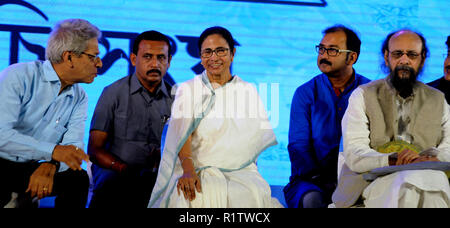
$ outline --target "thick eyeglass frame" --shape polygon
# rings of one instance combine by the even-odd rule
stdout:
[[[343,49],[332,48],[328,48],[318,45],[316,45],[316,51],[321,55],[323,55],[325,52],[326,51],[328,56],[332,56],[333,57],[337,56],[341,53],[349,53],[354,52],[354,51]],[[331,53],[329,52],[332,51]]]
[[[229,50],[229,48],[219,47],[214,50],[213,50],[209,48],[205,49],[200,53],[201,57],[205,58],[209,58],[215,53],[218,57],[222,57],[227,55]]]
[[[393,57],[394,58],[398,59],[402,57],[402,56],[406,54],[409,59],[414,60],[418,58],[421,54],[418,53],[413,51],[408,51],[404,52],[406,51],[394,50],[396,51],[391,51],[389,52]]]

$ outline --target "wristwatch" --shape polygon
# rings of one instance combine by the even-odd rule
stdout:
[[[55,165],[56,169],[56,171],[58,171],[60,167],[60,162],[53,159],[49,160],[51,161],[42,160],[37,163],[41,163],[39,164],[44,163],[49,163]]]

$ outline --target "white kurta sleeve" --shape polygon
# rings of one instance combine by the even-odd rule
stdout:
[[[370,141],[369,134],[370,134],[368,117],[365,113],[364,91],[359,87],[354,90],[349,99],[348,107],[342,120],[342,125],[344,149],[345,162],[352,171],[360,173],[372,170],[373,169],[381,167],[388,166],[388,158],[389,154],[380,153],[370,147]]]
[[[438,147],[439,153],[437,157],[440,161],[450,162],[450,107],[444,99],[443,117],[442,122],[443,138],[441,142]]]

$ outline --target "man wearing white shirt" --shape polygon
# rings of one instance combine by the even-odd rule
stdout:
[[[450,207],[450,189],[448,179],[444,172],[435,170],[413,170],[399,171],[376,179],[372,182],[367,182],[362,178],[362,174],[376,168],[397,165],[402,165],[427,161],[439,161],[450,162],[450,132],[449,107],[442,93],[418,81],[417,77],[423,68],[428,52],[425,39],[421,34],[408,30],[399,30],[388,35],[382,46],[382,52],[389,75],[385,78],[358,87],[351,95],[348,108],[343,118],[342,123],[345,163],[342,169],[337,189],[333,195],[333,201],[337,207],[349,207],[355,204],[359,198],[364,201],[364,207]],[[427,150],[433,152],[426,155],[418,154]]]

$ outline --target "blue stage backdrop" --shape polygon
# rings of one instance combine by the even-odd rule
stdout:
[[[218,25],[228,28],[232,33],[239,44],[233,66],[233,73],[254,84],[259,90],[265,103],[278,140],[278,145],[270,148],[261,155],[258,162],[260,172],[271,185],[286,185],[290,174],[290,162],[287,150],[290,106],[293,94],[296,88],[321,72],[317,68],[315,47],[322,39],[322,32],[326,27],[339,23],[357,30],[362,42],[361,54],[358,63],[354,66],[357,72],[371,79],[378,79],[385,76],[380,69],[381,58],[380,49],[381,43],[387,34],[396,29],[407,27],[420,31],[426,37],[431,53],[421,77],[421,81],[428,82],[443,75],[443,55],[446,51],[445,41],[450,29],[450,0],[367,0],[363,1],[343,0],[300,1],[272,0],[129,0],[99,0],[95,1],[67,0],[0,0],[0,68],[2,69],[13,63],[44,59],[44,50],[50,29],[57,21],[68,18],[83,18],[98,26],[103,32],[100,49],[104,66],[94,83],[83,86],[89,95],[89,110],[85,140],[87,144],[89,126],[91,117],[99,96],[105,86],[133,71],[129,61],[130,47],[133,39],[138,33],[148,30],[157,30],[169,36],[175,47],[169,75],[176,83],[186,81],[202,71],[196,43],[198,37],[205,28]]]

